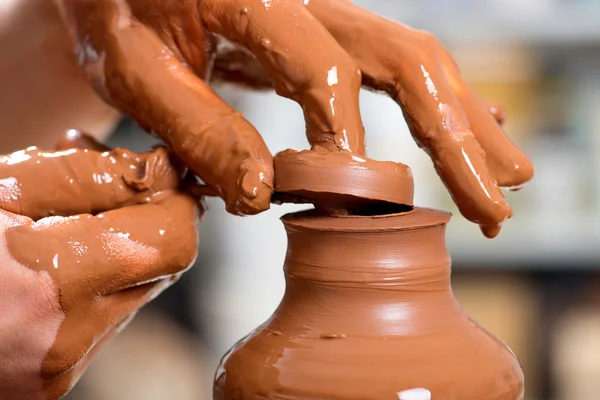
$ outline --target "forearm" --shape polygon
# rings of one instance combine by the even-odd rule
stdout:
[[[51,0],[18,0],[13,7],[3,8],[0,12],[0,46],[2,53],[0,71],[0,155],[33,145],[48,149],[52,149],[57,139],[68,129],[75,127],[82,129],[101,139],[111,132],[120,115],[101,101],[89,86],[78,70],[71,41],[64,24]]]

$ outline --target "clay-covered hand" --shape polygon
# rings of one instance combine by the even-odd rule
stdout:
[[[136,311],[170,285],[194,262],[197,250],[197,224],[201,210],[194,199],[176,190],[181,172],[170,164],[166,151],[162,148],[138,155],[120,149],[103,153],[91,150],[70,150],[58,152],[46,152],[32,148],[0,158],[0,398],[15,400],[58,399],[74,385],[98,350],[132,318]]]
[[[51,148],[67,129],[75,127],[89,131],[99,138],[106,137],[118,123],[119,113],[100,99],[79,71],[75,57],[70,56],[73,51],[72,41],[59,12],[52,0],[15,0],[0,2],[0,47],[2,53],[0,85],[0,154],[5,154],[34,144],[43,148]]]
[[[503,107],[483,102],[464,80],[453,57],[435,37],[428,32],[415,30],[372,14],[354,5],[349,0],[310,0],[308,7],[315,17],[321,21],[356,62],[363,75],[363,84],[372,89],[384,91],[400,105],[415,140],[430,156],[438,173],[453,197],[464,217],[480,225],[485,236],[492,237],[498,235],[502,222],[513,213],[498,186],[519,188],[533,177],[533,167],[528,157],[513,144],[500,127],[506,117]]]
[[[313,150],[364,153],[364,134],[358,101],[361,84],[386,92],[400,104],[418,143],[427,150],[464,216],[480,225],[488,236],[494,236],[511,211],[497,186],[518,186],[530,179],[533,172],[530,162],[507,138],[490,112],[462,79],[451,56],[431,35],[380,18],[344,0],[58,0],[77,46],[78,61],[104,98],[136,119],[140,125],[162,137],[184,162],[225,200],[229,211],[238,214],[252,214],[268,209],[273,187],[272,156],[254,127],[221,99],[205,82],[212,79],[265,87],[272,85],[279,94],[297,101],[304,111],[308,138]]]

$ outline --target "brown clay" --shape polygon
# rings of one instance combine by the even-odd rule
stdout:
[[[121,149],[101,152],[79,148],[48,153],[32,147],[0,158],[0,219],[11,221],[4,233],[10,263],[3,266],[20,278],[15,283],[27,283],[51,310],[23,328],[40,330],[40,338],[33,342],[39,357],[39,371],[24,369],[18,379],[30,374],[29,380],[17,387],[13,385],[6,389],[0,378],[0,398],[56,400],[63,395],[75,384],[98,349],[129,321],[134,312],[173,283],[194,261],[197,251],[196,224],[200,215],[196,200],[178,190],[184,169],[173,163],[163,146],[145,153],[137,154]],[[100,148],[91,138],[81,135],[72,135],[61,142],[63,148],[78,142],[85,147]],[[27,318],[28,309],[22,300],[15,305],[23,308],[19,316]],[[13,354],[30,354],[29,349],[19,349],[18,339]],[[34,305],[33,312],[40,312]]]
[[[124,149],[100,152],[86,149],[72,149],[56,152],[48,152],[33,147],[0,157],[0,186],[2,190],[0,198],[0,208],[6,211],[22,215],[26,215],[35,220],[49,216],[65,216],[84,213],[93,214],[125,206],[150,202],[152,197],[171,192],[177,188],[183,176],[184,169],[173,167],[166,148],[160,147],[139,155]]]
[[[412,174],[409,168],[403,164],[390,162],[376,162],[358,154],[346,151],[330,151],[321,149],[298,152],[291,150],[281,152],[274,158],[274,168],[276,172],[275,186],[277,191],[273,198],[300,203],[313,203],[320,208],[345,209],[363,205],[367,203],[379,203],[383,202],[413,206],[414,187]]]
[[[132,116],[141,126],[163,138],[191,170],[226,201],[228,211],[238,214],[255,214],[268,208],[273,190],[294,194],[298,188],[288,186],[289,178],[302,183],[305,199],[324,201],[321,194],[326,183],[311,179],[315,168],[307,164],[301,151],[296,159],[289,152],[278,156],[284,178],[273,175],[272,157],[255,128],[214,93],[205,81],[226,81],[262,88],[273,86],[278,93],[299,102],[305,115],[307,136],[316,160],[325,152],[350,154],[321,166],[322,175],[345,176],[349,186],[329,185],[324,191],[356,199],[356,188],[351,186],[357,170],[349,164],[353,155],[365,158],[364,132],[357,99],[360,86],[385,92],[401,106],[415,140],[431,157],[435,167],[465,217],[478,224],[489,238],[497,235],[503,222],[512,214],[498,186],[517,187],[530,180],[534,172],[530,161],[507,137],[499,125],[505,118],[503,111],[480,100],[462,77],[450,53],[431,35],[379,17],[345,0],[99,0],[58,0],[78,47],[79,63],[104,99]],[[367,159],[364,166],[370,175],[380,174],[393,188],[385,200],[405,204],[413,183],[407,180],[407,167],[388,168],[386,164]],[[365,181],[365,200],[382,199],[381,182]]]
[[[289,241],[284,268],[287,286],[285,295],[276,312],[268,321],[236,345],[223,359],[215,377],[214,400],[286,399],[393,400],[523,400],[524,378],[518,360],[506,345],[483,329],[466,315],[453,296],[450,284],[450,258],[445,248],[444,233],[449,214],[418,208],[411,212],[393,215],[332,217],[312,211],[288,215],[283,218]]]

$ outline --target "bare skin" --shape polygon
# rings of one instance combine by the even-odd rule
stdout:
[[[72,41],[56,7],[53,2],[46,0],[9,0],[0,2],[0,47],[2,51],[0,68],[0,154],[4,154],[34,145],[47,149],[52,149],[58,139],[67,129],[76,128],[84,130],[102,141],[113,129],[121,114],[101,100],[90,86],[81,72],[73,55]]]

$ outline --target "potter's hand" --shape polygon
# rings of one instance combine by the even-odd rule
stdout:
[[[269,208],[273,185],[272,156],[255,128],[214,93],[206,82],[213,68],[220,79],[262,84],[271,80],[279,94],[296,100],[305,110],[309,138],[314,145],[335,149],[363,146],[357,139],[363,135],[358,106],[360,72],[350,57],[311,14],[299,0],[59,0],[68,25],[77,41],[79,61],[99,92],[105,99],[130,115],[143,127],[161,136],[183,161],[225,200],[228,211],[238,214],[253,214]],[[243,46],[245,50],[231,50],[230,41]],[[261,69],[266,71],[269,79],[259,78]],[[240,64],[249,71],[247,75],[239,71]],[[256,79],[251,79],[252,71],[257,72]]]
[[[307,8],[331,33],[356,62],[363,74],[363,83],[370,88],[384,91],[400,105],[415,140],[431,157],[437,171],[452,195],[462,214],[468,219],[480,225],[486,237],[495,237],[498,233],[502,222],[512,214],[498,186],[515,187],[522,185],[533,177],[532,163],[508,138],[500,127],[505,117],[503,111],[482,101],[462,78],[454,59],[435,37],[425,31],[418,31],[382,18],[363,10],[346,0],[310,0]]]
[[[137,310],[174,282],[193,262],[197,249],[196,221],[199,215],[195,200],[175,190],[173,178],[178,175],[169,164],[164,148],[140,155],[118,150],[109,153],[75,150],[56,153],[46,153],[32,149],[0,158],[0,329],[0,399],[56,399],[65,394],[75,383],[100,347],[128,322]],[[96,212],[132,203],[142,203],[93,215],[76,213],[90,211]],[[44,217],[57,214],[75,216],[59,217]]]
[[[465,216],[480,225],[488,236],[494,236],[511,211],[497,186],[518,186],[531,178],[532,168],[526,157],[506,138],[488,109],[462,80],[450,55],[432,36],[377,17],[343,0],[58,0],[78,47],[79,61],[98,91],[104,98],[136,119],[143,127],[161,136],[193,171],[199,175],[225,199],[229,212],[252,215],[268,208],[273,185],[272,157],[254,127],[216,95],[205,82],[208,78],[265,87],[271,83],[279,94],[297,101],[304,110],[309,141],[315,150],[364,152],[363,130],[358,103],[360,81],[369,87],[386,91],[401,105],[416,139],[430,154],[439,173]]]

